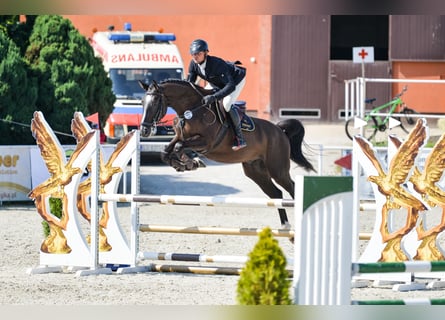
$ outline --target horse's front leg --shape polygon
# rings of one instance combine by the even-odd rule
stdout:
[[[178,171],[187,171],[196,170],[197,168],[206,167],[205,163],[197,156],[195,157],[191,157],[189,152],[190,150],[194,151],[197,145],[201,145],[202,143],[196,144],[196,142],[203,139],[198,135],[185,139],[184,141],[180,140],[174,143],[173,149],[170,154],[169,159],[169,164],[173,167]]]
[[[179,140],[178,136],[176,135],[165,148],[163,152],[162,151],[160,156],[162,161],[172,166],[171,160],[174,149],[176,144]]]
[[[186,154],[184,147],[184,141],[181,141],[176,135],[169,144],[165,148],[165,149],[161,154],[161,160],[180,172],[186,171],[195,170],[200,167],[205,167],[205,165],[201,159],[193,159]]]

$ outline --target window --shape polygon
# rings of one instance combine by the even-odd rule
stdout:
[[[388,60],[389,16],[379,15],[375,16],[369,15],[331,15],[331,37],[330,60],[352,60],[352,53],[353,47],[369,46],[374,47],[374,60]]]

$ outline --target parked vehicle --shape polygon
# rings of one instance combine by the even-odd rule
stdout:
[[[107,31],[99,31],[94,33],[91,39],[91,44],[97,56],[101,57],[105,68],[112,82],[112,88],[116,98],[113,111],[109,116],[104,127],[104,131],[108,143],[116,143],[131,130],[139,128],[143,112],[141,100],[145,91],[140,87],[138,80],[149,84],[153,79],[159,82],[168,78],[175,78],[182,79],[184,75],[183,61],[178,48],[173,42],[176,38],[174,34],[148,31],[132,31],[131,24],[126,22],[123,31],[115,31],[112,27]],[[174,134],[172,126],[176,113],[169,107],[166,116],[161,120],[152,136],[141,140],[141,152],[157,153],[164,150],[165,145],[170,141]]]

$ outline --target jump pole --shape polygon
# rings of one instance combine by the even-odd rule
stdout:
[[[139,231],[144,232],[170,233],[193,234],[219,235],[250,236],[258,236],[263,229],[261,228],[237,228],[215,227],[207,227],[193,226],[191,227],[175,226],[153,225],[147,224],[139,224]],[[295,234],[293,230],[287,229],[272,229],[271,231],[273,236],[277,237],[281,237],[292,238]]]
[[[240,275],[243,268],[223,267],[215,267],[197,266],[175,265],[151,264],[149,271],[156,272],[168,272],[189,273],[196,274],[219,275]],[[292,278],[293,274],[292,270],[288,270],[288,277]]]
[[[212,227],[206,227],[194,226],[190,227],[176,226],[158,225],[144,224],[140,224],[138,229],[142,232],[174,233],[189,234],[202,234],[213,235],[256,236],[263,230],[260,228],[234,228]],[[284,229],[272,229],[271,232],[274,237],[282,237],[291,238],[295,236],[294,230]],[[371,233],[360,233],[359,236],[360,240],[369,240],[371,236]]]
[[[224,197],[200,196],[167,195],[131,194],[99,194],[99,200],[104,201],[110,201],[136,203],[140,202],[145,203],[152,203],[178,205],[212,206],[238,206],[259,207],[282,208],[294,207],[294,201],[285,199],[251,198]]]
[[[199,262],[212,263],[239,263],[243,264],[247,262],[248,258],[247,256],[227,255],[212,255],[200,254],[178,253],[171,253],[149,252],[141,252],[137,255],[139,260],[154,260],[177,261]],[[287,266],[293,266],[294,260],[291,258],[287,258]]]

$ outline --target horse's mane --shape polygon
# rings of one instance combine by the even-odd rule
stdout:
[[[171,78],[166,78],[168,79],[164,79],[158,83],[160,84],[171,83],[186,86],[190,86],[191,88],[191,84],[193,86],[200,91],[203,92],[212,91],[207,89],[197,84],[195,84],[185,79]]]
[[[185,85],[185,84],[189,85],[189,81],[188,81],[184,79],[172,78],[168,78],[160,81],[159,84],[168,83],[172,83]]]

